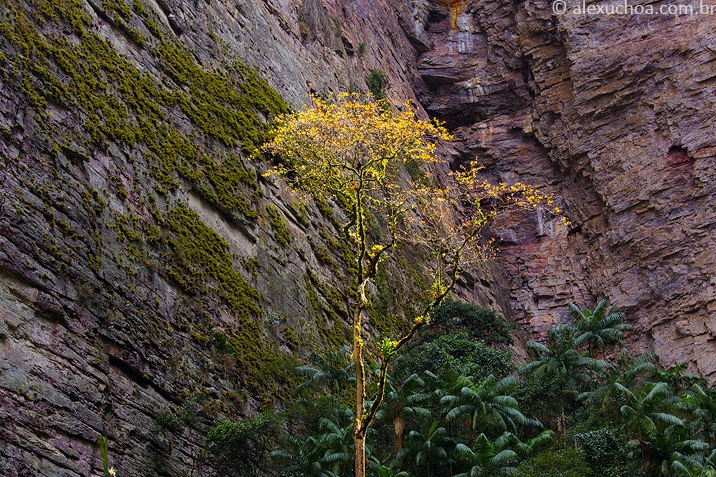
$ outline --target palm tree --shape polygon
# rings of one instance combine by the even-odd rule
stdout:
[[[394,452],[398,453],[403,447],[403,441],[406,419],[412,417],[420,417],[431,418],[431,411],[424,406],[430,398],[430,394],[425,391],[425,382],[415,373],[406,378],[402,383],[398,384],[388,376],[386,380],[385,394],[380,408],[375,417],[376,422],[387,422],[393,425],[393,434]]]
[[[605,345],[616,343],[621,343],[623,339],[623,332],[633,329],[631,324],[622,323],[626,318],[624,313],[615,311],[615,306],[607,307],[607,300],[601,300],[591,312],[588,308],[581,310],[573,303],[569,303],[570,313],[575,320],[575,324],[579,332],[575,339],[575,348],[580,348],[582,345],[587,344],[590,356],[594,348],[601,348],[603,353],[602,359],[605,359]]]
[[[513,465],[517,460],[517,455],[515,451],[506,448],[510,441],[510,434],[506,433],[497,438],[494,442],[491,442],[483,432],[476,439],[472,449],[466,445],[461,443],[456,446],[453,454],[457,462],[467,469],[466,471],[456,475],[453,477],[492,477],[517,475],[517,469]]]
[[[708,450],[708,444],[698,439],[690,439],[686,438],[687,433],[684,426],[669,426],[658,433],[650,444],[649,455],[648,455],[652,468],[660,470],[662,475],[667,476],[672,476],[671,464],[680,457],[683,460],[690,459],[697,461],[703,461],[704,457],[704,452]]]
[[[326,436],[322,435],[317,437],[310,436],[304,439],[300,439],[292,435],[287,435],[286,440],[289,447],[275,450],[270,453],[272,458],[280,463],[282,468],[282,475],[308,477],[331,477],[331,473],[323,469],[321,459],[324,453]]]
[[[683,406],[689,411],[694,418],[692,425],[696,428],[696,433],[701,435],[712,450],[716,444],[716,385],[710,387],[703,383],[695,383],[683,393],[682,402]]]
[[[516,432],[518,425],[542,426],[540,422],[526,417],[518,409],[519,405],[516,399],[509,394],[517,387],[517,380],[513,377],[508,377],[498,380],[491,374],[478,385],[474,383],[472,378],[464,376],[458,378],[454,388],[460,392],[442,396],[441,403],[444,407],[446,421],[451,422],[465,415],[468,415],[467,426],[470,431],[477,431],[478,429],[506,431]]]
[[[396,461],[401,462],[412,462],[416,470],[421,470],[420,475],[427,477],[434,477],[434,472],[439,472],[440,467],[451,463],[449,452],[454,447],[454,440],[448,436],[447,430],[441,426],[439,420],[435,420],[430,426],[427,432],[424,434],[414,430],[409,432],[408,437],[409,445],[403,448],[396,456]]]
[[[424,371],[422,375],[425,386],[425,390],[430,396],[428,403],[428,406],[436,409],[440,407],[440,400],[445,396],[450,394],[456,390],[456,382],[459,376],[459,374],[452,369],[447,369],[445,368],[437,375],[430,371]],[[461,388],[457,388],[458,392]]]
[[[310,390],[320,387],[325,387],[328,393],[339,396],[345,391],[345,385],[355,381],[353,365],[348,352],[348,348],[344,346],[337,351],[330,350],[323,354],[314,354],[310,357],[313,366],[305,365],[299,366],[295,368],[295,372],[300,375],[308,377],[306,381],[298,386],[294,391],[294,395],[298,395],[305,390]]]
[[[671,428],[678,427],[683,428],[685,422],[669,412],[674,396],[665,382],[655,383],[647,382],[639,389],[633,392],[628,389],[624,388],[624,396],[628,402],[621,407],[620,412],[624,420],[624,428],[631,437],[630,443],[637,446],[642,463],[644,469],[648,460],[654,460],[651,455],[655,449],[666,447],[659,441],[663,440],[664,434]],[[673,434],[669,439],[673,441],[678,440]]]
[[[692,455],[684,455],[675,451],[672,459],[671,468],[673,475],[680,477],[716,477],[716,448],[706,457],[700,454]]]
[[[300,439],[292,435],[286,436],[287,447],[272,451],[270,456],[283,466],[281,475],[289,476],[312,477],[340,477],[352,475],[355,451],[353,439],[353,413],[350,409],[346,409],[334,419],[322,418],[319,424],[321,434]],[[372,465],[379,465],[379,463],[367,448],[367,460]],[[343,421],[349,424],[343,425]]]
[[[622,350],[617,359],[617,364],[610,371],[601,385],[592,390],[585,391],[578,395],[577,399],[599,410],[603,417],[612,422],[616,422],[619,418],[619,404],[628,390],[636,388],[639,383],[651,376],[656,368],[657,356],[652,353],[644,353],[635,358],[626,350]]]
[[[325,418],[320,421],[320,428],[325,432],[323,439],[325,443],[324,448],[324,452],[321,461],[334,475],[339,476],[345,475],[346,471],[352,470],[355,453],[353,438],[353,423],[342,427],[331,420]]]
[[[693,375],[684,374],[687,369],[688,365],[687,363],[680,363],[669,369],[660,368],[656,368],[651,379],[656,382],[663,382],[667,383],[674,394],[677,394],[687,389],[694,383],[698,383],[701,378],[697,376]]]
[[[512,436],[512,443],[515,451],[522,461],[530,458],[537,451],[548,446],[554,440],[555,434],[552,430],[545,430],[533,438],[529,439],[525,442],[520,441],[516,436]]]
[[[573,325],[555,325],[548,331],[548,345],[531,341],[527,343],[527,347],[537,355],[537,359],[520,368],[520,373],[535,380],[554,381],[560,405],[560,416],[557,424],[558,430],[561,434],[566,431],[565,397],[569,395],[576,396],[579,392],[582,384],[596,382],[595,378],[610,368],[609,364],[604,361],[585,356],[576,349],[575,342],[577,331]]]

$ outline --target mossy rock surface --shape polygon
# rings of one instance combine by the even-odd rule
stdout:
[[[189,49],[166,25],[164,14],[142,0],[9,0],[0,4],[0,171],[0,282],[22,290],[23,319],[16,329],[0,330],[0,337],[25,352],[28,359],[46,364],[48,372],[17,370],[18,379],[40,383],[38,402],[44,397],[62,404],[52,410],[73,429],[56,431],[90,453],[98,431],[107,434],[110,454],[123,463],[123,475],[188,475],[185,453],[200,448],[207,422],[220,414],[231,416],[281,402],[295,385],[294,367],[315,348],[338,348],[349,340],[346,304],[352,276],[350,248],[339,239],[340,207],[325,201],[286,207],[279,202],[286,192],[272,190],[254,157],[267,136],[270,119],[289,110],[282,99],[258,73],[227,51],[208,59]],[[47,440],[46,416],[32,414],[25,394],[8,391],[19,415],[33,415],[33,421],[0,421],[10,436],[35,435]],[[400,331],[406,316],[392,300],[372,323],[392,333]],[[162,415],[178,415],[191,403],[196,418],[150,424]],[[46,350],[56,361],[44,360]]]
[[[256,233],[261,193],[256,167],[250,158],[265,139],[269,119],[288,110],[284,101],[257,73],[226,51],[226,62],[206,68],[162,25],[161,14],[142,1],[11,0],[0,5],[0,78],[11,108],[3,110],[0,138],[15,154],[3,158],[3,208],[10,241],[24,261],[2,264],[9,272],[42,289],[57,302],[76,300],[71,317],[60,305],[50,315],[87,340],[98,334],[114,365],[144,385],[154,386],[169,401],[182,402],[185,394],[199,394],[205,388],[227,388],[270,403],[281,396],[284,383],[292,378],[290,356],[268,337],[261,322],[263,300],[254,283],[256,266],[221,235],[191,205],[198,197],[230,227]],[[212,337],[216,327],[223,327],[235,353],[229,353],[235,364],[218,366],[214,356]]]

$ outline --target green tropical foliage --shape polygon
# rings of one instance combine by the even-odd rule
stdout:
[[[709,386],[704,383],[694,383],[691,387],[683,392],[681,407],[693,417],[690,423],[692,431],[692,435],[701,439],[709,443],[711,448],[716,444],[716,386]]]
[[[457,463],[465,468],[465,471],[455,475],[455,477],[493,477],[518,475],[514,465],[518,460],[517,452],[507,448],[510,442],[509,434],[504,434],[492,441],[483,434],[479,434],[471,448],[461,443],[456,446],[454,453]]]
[[[292,435],[287,435],[284,446],[280,449],[272,451],[270,455],[282,468],[281,475],[285,477],[291,476],[316,477],[330,477],[329,472],[323,469],[322,458],[322,452],[325,447],[326,435],[321,435],[317,437],[309,436],[304,439],[300,439]]]
[[[452,462],[450,455],[455,444],[454,439],[450,437],[448,430],[440,424],[440,420],[434,420],[427,431],[421,432],[413,429],[408,435],[408,441],[410,445],[401,450],[396,457],[397,461],[406,463],[408,468],[414,472],[419,472],[427,477],[443,475],[441,471],[445,466],[449,466]]]
[[[386,381],[386,389],[382,407],[376,414],[376,420],[379,425],[385,421],[392,428],[394,449],[396,454],[403,449],[404,434],[407,421],[411,418],[431,418],[431,411],[425,406],[431,396],[426,390],[425,382],[414,372],[400,383],[389,377]]]
[[[386,100],[385,89],[388,83],[388,79],[386,75],[383,71],[376,69],[371,69],[369,73],[365,78],[365,80],[369,90],[374,97],[379,100]]]
[[[614,318],[614,310],[601,301],[594,310],[580,311],[574,322],[552,327],[545,343],[529,342],[533,358],[516,373],[508,353],[479,342],[480,334],[462,332],[443,321],[443,334],[422,340],[396,357],[385,381],[383,398],[375,415],[375,425],[367,437],[367,474],[374,477],[464,477],[518,475],[522,477],[618,477],[685,476],[716,477],[716,389],[701,379],[686,374],[686,365],[663,370],[654,354],[646,353],[635,357],[623,350],[609,362],[591,356],[594,350],[620,342],[616,333],[586,326],[596,316],[615,331],[626,332]],[[345,350],[311,356],[310,363],[295,370],[304,380],[296,389],[295,400],[279,413],[265,413],[236,422],[219,420],[207,437],[206,453],[219,475],[260,475],[282,477],[352,477],[355,451],[353,436],[354,414],[350,397],[343,390],[350,387],[353,371],[350,358]],[[540,410],[539,420],[530,412]]]
[[[575,339],[574,347],[579,348],[586,344],[591,355],[594,349],[597,348],[604,350],[605,346],[622,342],[624,332],[632,329],[631,325],[623,322],[626,318],[625,314],[616,310],[614,305],[607,309],[607,300],[600,300],[593,310],[585,309],[581,310],[573,303],[569,304],[571,314],[579,332]]]
[[[235,476],[238,469],[242,469],[242,475],[249,476],[257,476],[264,475],[264,464],[267,460],[279,436],[280,423],[273,413],[263,413],[235,422],[228,420],[219,420],[206,437],[206,454],[210,456],[219,476]]]
[[[515,367],[511,361],[511,356],[509,352],[493,348],[480,341],[475,341],[465,332],[450,334],[445,334],[438,336],[432,340],[413,348],[407,355],[413,370],[429,371],[434,374],[447,373],[460,374],[484,377],[491,375],[500,378],[513,374]]]
[[[490,375],[477,385],[471,377],[461,376],[457,378],[454,387],[454,394],[448,394],[442,397],[441,402],[446,412],[444,417],[449,423],[464,417],[468,431],[474,432],[481,429],[488,433],[517,432],[517,426],[541,426],[541,422],[526,417],[519,410],[519,403],[510,394],[517,386],[517,380],[512,377],[506,377],[498,381],[494,376]]]
[[[518,470],[519,477],[592,477],[594,474],[573,445],[565,448],[553,448],[539,454],[519,465]]]
[[[546,429],[539,433],[538,435],[523,442],[519,440],[516,436],[512,435],[512,442],[515,451],[521,460],[525,460],[535,455],[540,451],[550,446],[554,440],[555,434],[553,430]]]
[[[431,326],[423,335],[423,339],[426,340],[438,335],[465,332],[472,340],[482,342],[489,345],[496,343],[512,344],[513,340],[510,334],[510,328],[504,320],[497,316],[493,310],[478,307],[472,304],[450,299],[446,299],[441,305],[431,311]]]
[[[688,455],[683,455],[677,452],[675,453],[673,461],[671,463],[671,470],[674,476],[685,477],[716,477],[716,450],[712,450],[706,458],[702,454]]]
[[[557,427],[560,434],[566,430],[566,405],[568,401],[573,401],[585,384],[597,382],[600,377],[604,376],[610,367],[607,362],[590,357],[577,349],[578,329],[571,325],[553,326],[548,333],[548,345],[532,341],[528,342],[527,347],[536,355],[535,360],[527,364],[520,369],[520,373],[528,379],[543,382],[552,383],[550,391],[554,393],[559,401],[560,411]]]
[[[575,434],[575,440],[579,447],[581,456],[593,472],[598,475],[606,475],[616,477],[628,477],[634,473],[627,466],[628,457],[627,446],[628,438],[623,434],[619,428],[600,428],[589,432]]]

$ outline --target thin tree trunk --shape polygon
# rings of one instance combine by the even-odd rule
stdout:
[[[558,432],[562,435],[566,434],[566,427],[565,404],[563,388],[561,377],[559,378],[559,384],[560,406],[560,419],[558,419]]]
[[[645,452],[645,446],[643,442],[640,442],[641,452],[641,463],[642,461],[641,469],[644,470],[646,465]]]
[[[356,449],[355,470],[355,477],[365,477],[366,473],[365,443],[365,433],[361,433],[360,437],[359,435],[354,436],[354,440]]]
[[[354,362],[356,374],[356,413],[354,425],[355,463],[355,477],[365,477],[366,473],[366,466],[365,443],[366,430],[364,429],[365,407],[365,369],[363,363],[363,349],[364,343],[361,335],[362,321],[362,307],[358,306],[354,312],[353,327],[353,348]],[[359,297],[360,301],[364,297]]]
[[[399,416],[394,419],[393,425],[394,423],[394,446],[396,454],[403,448],[403,444],[404,422],[402,416]]]

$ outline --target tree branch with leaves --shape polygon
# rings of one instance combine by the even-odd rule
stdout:
[[[262,148],[279,162],[267,174],[285,177],[296,191],[317,197],[331,198],[342,207],[345,218],[339,229],[342,239],[354,252],[354,274],[348,320],[352,321],[352,355],[356,373],[356,409],[353,433],[356,451],[355,477],[366,476],[365,437],[383,398],[389,364],[392,358],[429,320],[430,312],[442,302],[456,285],[464,266],[471,266],[488,258],[491,242],[481,236],[488,222],[509,207],[535,207],[549,199],[530,187],[521,184],[493,186],[478,179],[478,170],[470,169],[453,174],[451,187],[444,187],[413,180],[404,171],[407,163],[422,165],[437,162],[436,143],[452,138],[438,121],[419,120],[408,103],[396,109],[365,96],[346,93],[328,99],[314,98],[313,106],[275,119],[272,140]],[[365,368],[365,315],[370,302],[369,284],[374,283],[382,260],[405,241],[411,242],[433,253],[431,294],[422,310],[403,337],[382,340],[374,350],[380,353],[381,362],[376,395],[370,406],[366,406],[367,380]],[[380,234],[370,234],[367,227],[368,217],[382,217],[388,228]]]

